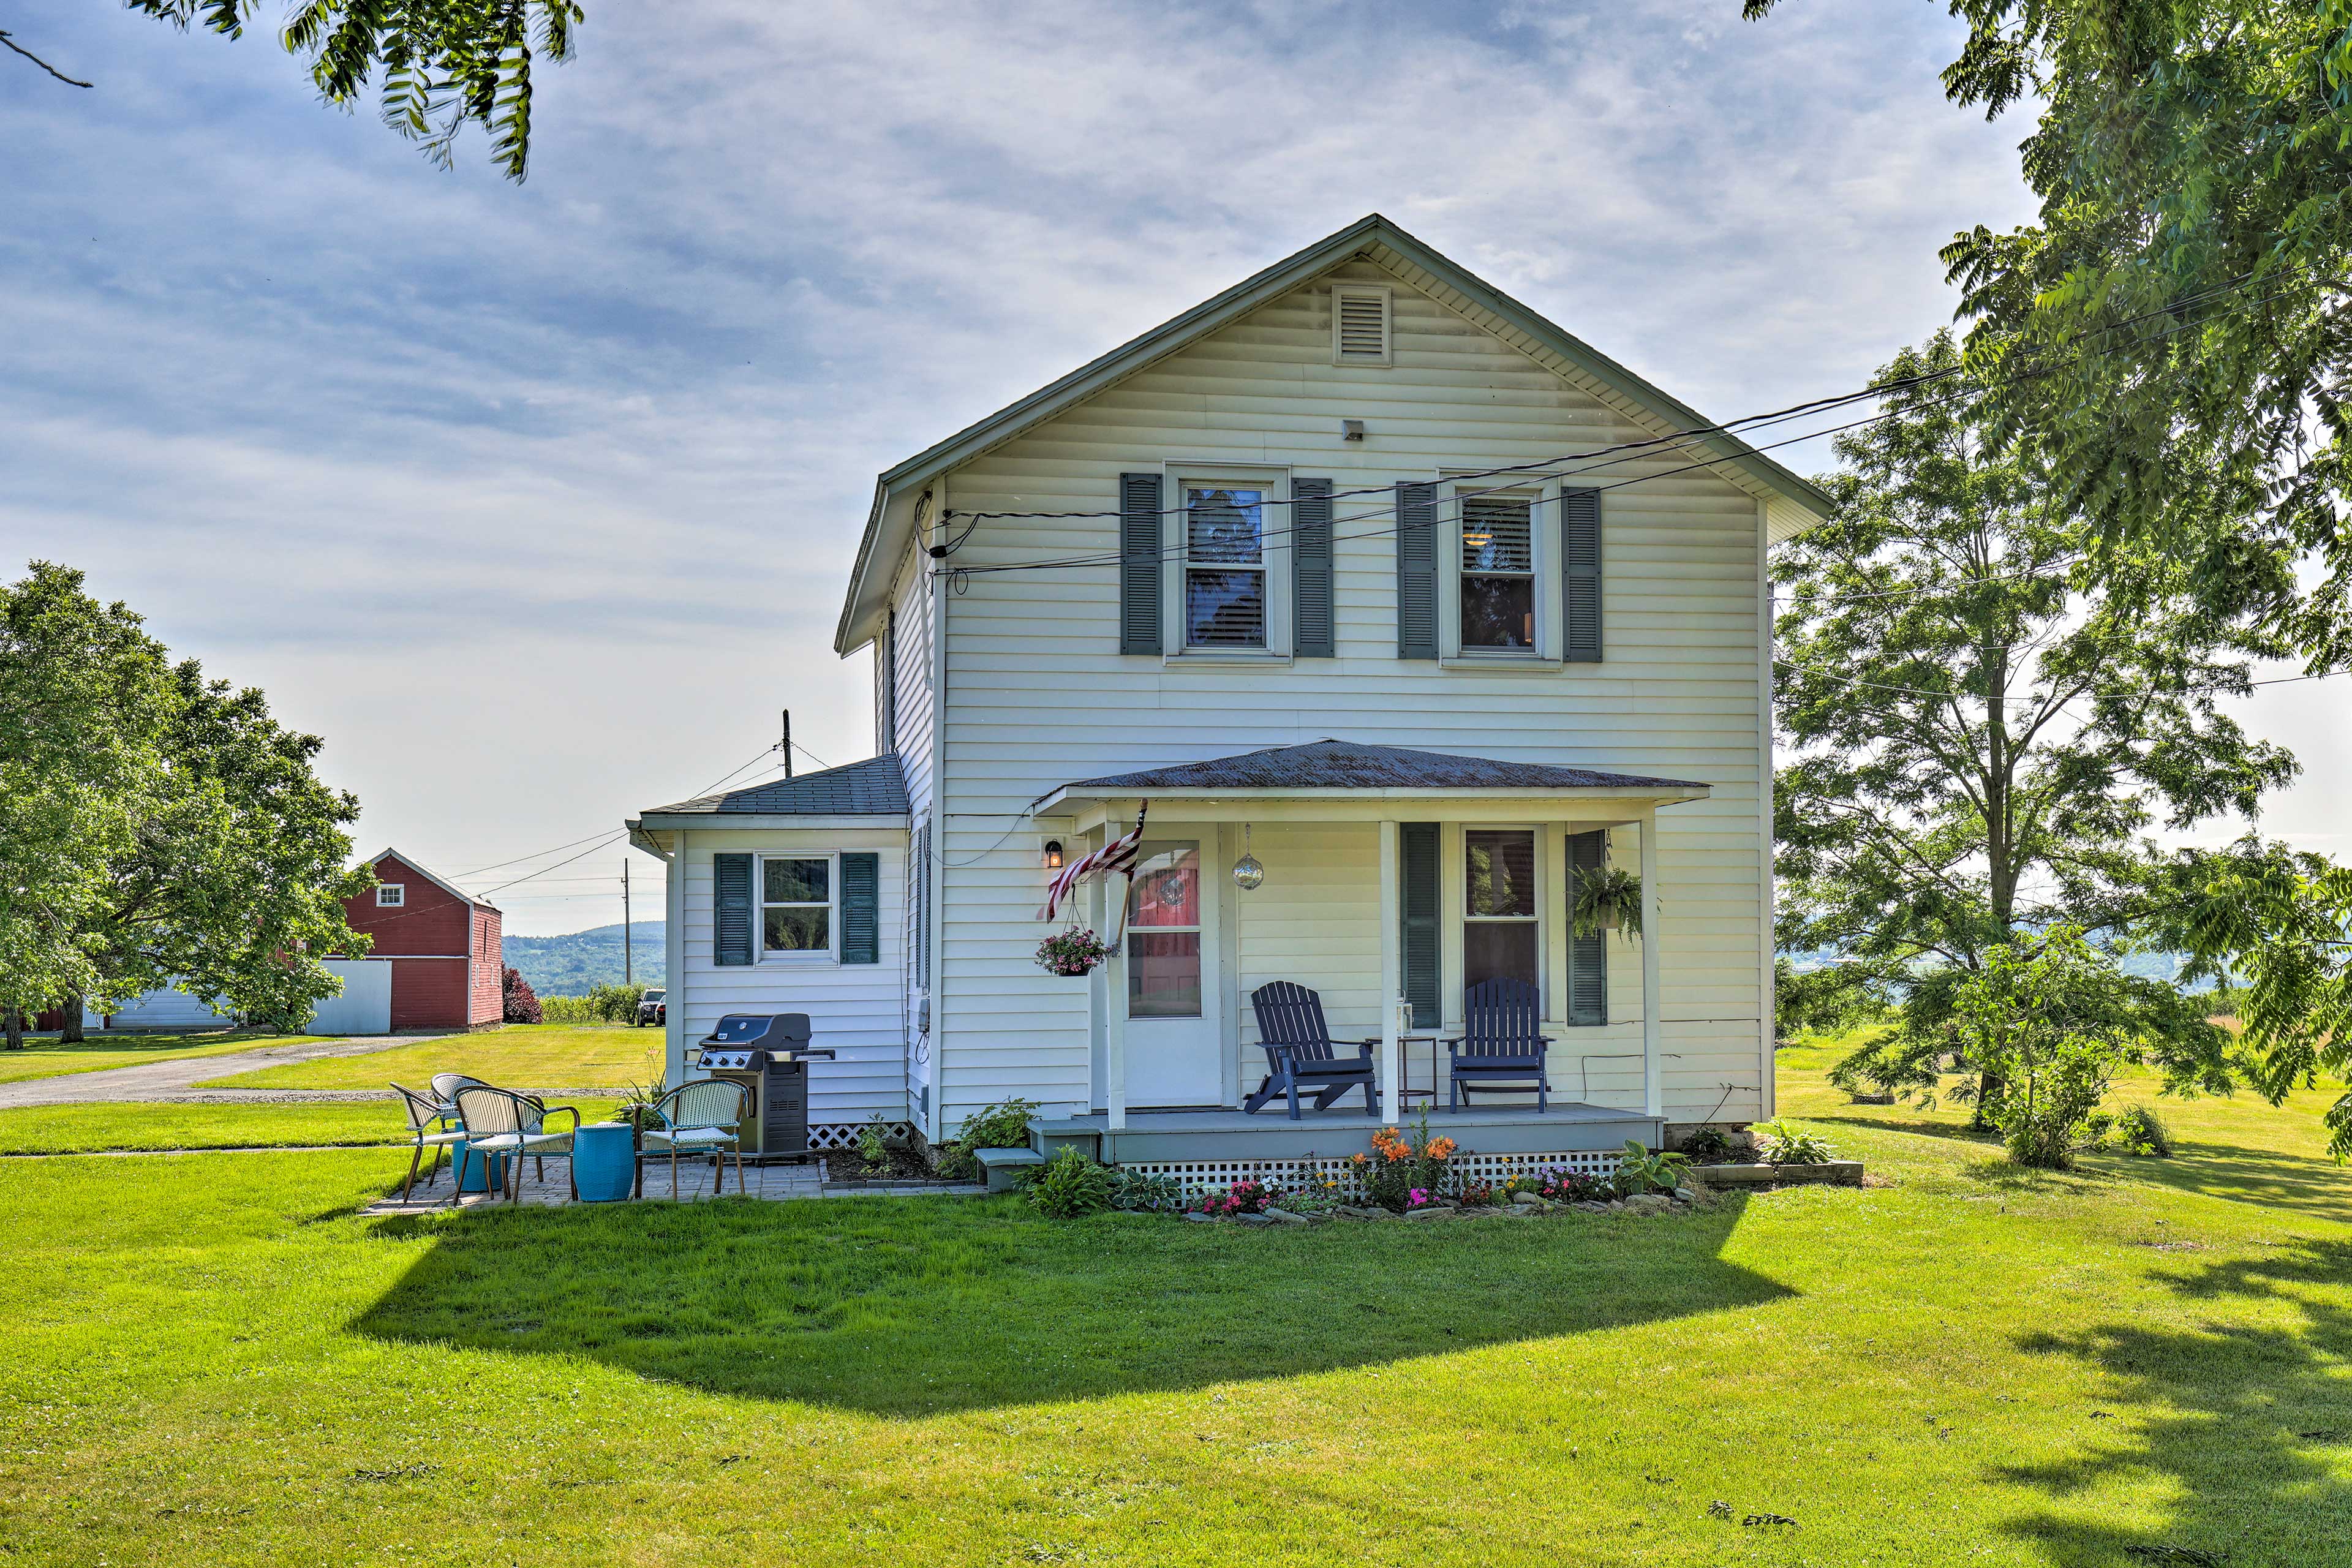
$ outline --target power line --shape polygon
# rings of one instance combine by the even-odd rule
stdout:
[[[1708,436],[1744,424],[1760,428],[1828,408],[1962,374],[1964,366],[1951,369],[1717,425],[1631,443],[1445,477],[1447,484],[1507,474],[1567,479],[1637,459],[1660,448],[1690,447]],[[964,566],[934,565],[933,576],[965,577],[1015,571],[1073,569],[1119,564],[1127,556],[1123,550],[1103,550],[1055,558]],[[2165,332],[2112,348],[2078,353],[2070,360],[1960,390],[1926,405],[1933,408],[2052,374],[2074,363],[2161,341],[2210,322],[2208,318],[2182,322]],[[1874,424],[1894,416],[1885,413],[1769,443],[1745,445],[1743,455],[1759,454]],[[2083,334],[2111,331],[2156,315],[2177,313],[2241,287],[2248,274],[2234,283],[2218,287],[2159,310],[2152,310]],[[1716,467],[1727,458],[1717,456],[1598,487],[1579,487],[1585,491],[1612,489]],[[1342,534],[1335,531],[1341,521],[1358,523],[1396,514],[1394,503],[1334,520],[1334,543],[1390,536],[1401,528]],[[1010,519],[1118,519],[1121,510],[967,514]],[[1330,500],[1393,493],[1396,487],[1391,483],[1332,494]],[[1159,560],[1189,560],[1189,552],[1159,547],[1139,552]],[[1509,490],[1504,484],[1485,490],[1455,491],[1455,502]],[[1556,472],[1559,465],[1619,453],[1580,469]],[[1279,538],[1297,531],[1296,526],[1259,530],[1260,540]],[[2281,296],[2282,290],[2241,302],[2232,309],[2248,310]],[[1260,505],[1288,505],[1302,498],[1269,498]],[[1190,509],[1181,506],[1158,511],[1157,516],[1175,515]],[[1538,497],[1530,507],[1548,504]]]

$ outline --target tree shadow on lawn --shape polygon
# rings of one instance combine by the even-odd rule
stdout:
[[[2029,1352],[2072,1356],[2104,1371],[2115,1384],[2114,1400],[2139,1409],[2101,1418],[2092,1406],[2065,1415],[2086,1427],[2081,1457],[2058,1463],[1999,1468],[1995,1475],[2063,1500],[2105,1482],[2160,1478],[2173,1500],[2171,1516],[2133,1531],[2044,1511],[2007,1523],[2009,1532],[2039,1543],[2062,1568],[2093,1568],[2139,1561],[2340,1563],[2352,1554],[2352,1384],[2342,1373],[2352,1348],[2352,1244],[2315,1240],[2271,1258],[2231,1261],[2158,1279],[2189,1300],[2272,1302],[2264,1327],[2236,1321],[2176,1331],[2127,1322],[2098,1326],[2074,1335],[2032,1334],[2018,1342]],[[2164,1546],[2211,1553],[2211,1559],[2147,1555]]]
[[[1007,1200],[896,1199],[590,1205],[383,1221],[376,1235],[434,1234],[438,1243],[350,1327],[378,1339],[544,1355],[583,1354],[641,1376],[733,1396],[815,1402],[891,1417],[1294,1375],[1772,1302],[1794,1292],[1718,1255],[1745,1206],[1738,1200],[1662,1218],[1570,1215],[1251,1229],[1115,1215],[1055,1224]]]

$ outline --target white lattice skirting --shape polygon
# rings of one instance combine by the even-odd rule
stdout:
[[[1240,1181],[1253,1177],[1281,1192],[1296,1192],[1333,1180],[1346,1196],[1362,1195],[1355,1169],[1345,1157],[1297,1157],[1264,1160],[1123,1162],[1120,1168],[1140,1173],[1175,1178],[1187,1194],[1221,1191]],[[1551,1153],[1471,1154],[1456,1157],[1452,1167],[1471,1180],[1496,1185],[1517,1174],[1539,1177],[1550,1170],[1599,1178],[1615,1173],[1622,1157],[1611,1152],[1580,1151]]]
[[[813,1123],[809,1129],[809,1145],[814,1150],[840,1150],[853,1148],[868,1123],[861,1121],[850,1123]],[[911,1121],[885,1121],[886,1136],[911,1141],[916,1131]]]

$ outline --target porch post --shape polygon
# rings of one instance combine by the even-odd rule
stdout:
[[[1105,1028],[1107,1124],[1113,1132],[1126,1128],[1127,1091],[1124,1034],[1128,997],[1124,925],[1123,889],[1113,885],[1108,874],[1098,878],[1104,919],[1101,930],[1121,928],[1117,952],[1105,961]],[[1116,828],[1107,823],[1102,834],[1107,844],[1116,834]]]
[[[1402,989],[1400,835],[1398,821],[1383,820],[1380,826],[1380,923],[1381,1047],[1380,1068],[1384,1118],[1390,1124],[1402,1124],[1402,1059],[1398,1005]]]
[[[1642,938],[1643,1043],[1645,1116],[1660,1116],[1662,1102],[1661,1066],[1660,933],[1658,925],[1656,814],[1654,806],[1645,811],[1640,825],[1639,855],[1641,884]]]

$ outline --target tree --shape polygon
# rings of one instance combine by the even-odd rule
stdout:
[[[2287,752],[2250,739],[2215,704],[2249,688],[2244,657],[2271,647],[2244,608],[2231,615],[2192,592],[2189,567],[2151,547],[2089,558],[2096,524],[2065,507],[2062,489],[2031,458],[2000,443],[1985,403],[1933,378],[1958,363],[1949,333],[1887,365],[1886,417],[1835,443],[1848,469],[1822,480],[1838,503],[1836,517],[1775,552],[1771,574],[1784,591],[1774,703],[1790,757],[1776,781],[1783,949],[1837,949],[1901,998],[1900,1027],[1843,1065],[1843,1079],[1933,1094],[1958,987],[2021,933],[2070,922],[2124,941],[2147,907],[2147,879],[2162,861],[2145,834],[2158,821],[2178,829],[2228,812],[2252,817],[2261,795],[2295,774]],[[2227,1087],[2217,1036],[2189,1028],[2144,994],[2143,1020],[2176,1089]],[[2237,521],[2210,490],[2206,527],[2224,531]],[[1984,1063],[1979,1117],[1999,1092],[1998,1068]]]
[[[2315,1087],[2322,1072],[2352,1081],[2352,868],[2335,866],[2318,856],[2249,837],[2221,851],[2182,851],[2166,869],[2158,886],[2158,939],[2192,955],[2187,978],[2235,982],[2242,1031],[2239,1042],[2247,1079],[2274,1105],[2294,1089]],[[2325,1113],[2332,1153],[2340,1164],[2352,1157],[2352,1092],[2346,1092]]]
[[[1942,79],[1952,101],[1996,115],[2038,98],[2045,107],[2022,149],[2022,174],[2041,201],[2038,222],[2001,235],[1980,226],[1957,237],[1943,253],[1969,316],[1969,368],[1991,392],[2000,430],[2015,433],[2060,481],[2060,500],[2096,522],[2099,549],[2179,551],[2196,584],[2229,590],[2240,572],[2258,573],[2271,593],[2264,617],[2319,669],[2352,663],[2352,415],[2345,405],[2352,338],[2352,15],[2331,0],[1951,0],[1969,36]],[[2234,534],[2197,530],[2181,489],[2220,481],[2249,503]],[[2307,593],[2279,568],[2300,558],[2316,568]],[[1746,15],[1761,17],[1776,0],[1746,0]]]
[[[106,865],[131,847],[166,775],[162,744],[175,697],[164,651],[122,603],[103,606],[82,592],[82,574],[37,561],[25,578],[0,589],[0,1010],[7,1049],[21,1048],[24,1015],[105,987],[82,937],[106,892]]]
[[[527,979],[516,968],[507,967],[503,973],[503,1022],[537,1025],[542,1021],[542,1006]]]
[[[110,996],[121,997],[168,984],[230,1010],[288,1030],[306,1024],[318,1001],[341,988],[320,962],[326,953],[363,953],[371,944],[346,924],[344,901],[373,885],[369,868],[344,869],[352,844],[343,829],[360,815],[355,796],[326,787],[311,772],[321,740],[285,730],[271,717],[262,692],[206,679],[194,660],[173,668],[172,720],[162,739],[169,772],[146,805],[135,840],[109,859],[107,891],[87,925],[84,942]]]
[[[357,0],[296,0],[279,37],[288,52],[308,56],[312,80],[323,100],[347,109],[365,97],[379,68],[383,74],[379,110],[387,126],[422,145],[429,159],[444,169],[452,166],[455,138],[467,123],[479,124],[491,138],[491,154],[509,178],[520,183],[527,172],[535,58],[564,62],[572,57],[572,32],[585,18],[574,0],[410,0],[391,6]],[[185,29],[193,23],[239,38],[258,0],[124,0],[131,9]],[[67,85],[87,88],[93,84],[69,76],[0,31],[0,44]]]
[[[1970,1058],[1982,1064],[2002,1089],[1982,1113],[2000,1131],[2012,1159],[2025,1166],[2046,1169],[2071,1169],[2076,1152],[2091,1141],[2091,1121],[2120,1065],[2143,1058],[2153,1016],[2184,1031],[2204,1031],[2207,1048],[2218,1047],[2221,1034],[2175,986],[2125,974],[2107,954],[2092,948],[2077,927],[2063,925],[1987,950],[1981,965],[1960,980],[1953,994],[1953,1037]]]

